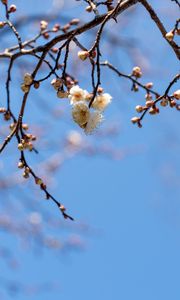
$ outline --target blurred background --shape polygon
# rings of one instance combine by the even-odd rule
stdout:
[[[141,130],[131,124],[130,120],[135,114],[135,106],[144,103],[144,91],[131,92],[131,83],[104,68],[102,72],[102,88],[113,96],[112,103],[105,112],[105,121],[94,135],[86,136],[72,120],[70,107],[67,100],[58,99],[50,83],[51,79],[42,83],[40,89],[31,92],[26,109],[25,120],[29,125],[32,133],[38,136],[36,147],[40,154],[32,153],[27,155],[29,162],[46,183],[51,193],[65,204],[70,214],[75,218],[75,222],[64,220],[53,203],[44,200],[44,196],[32,180],[23,180],[21,170],[16,169],[19,156],[15,139],[1,155],[0,169],[0,300],[17,299],[41,299],[86,300],[95,299],[180,300],[180,262],[179,258],[180,244],[180,170],[179,153],[180,149],[179,124],[179,111],[169,108],[161,108],[158,116],[146,115]],[[143,7],[136,5],[120,16],[117,24],[111,20],[106,27],[101,43],[102,61],[108,60],[124,73],[129,74],[134,66],[139,65],[143,72],[142,83],[153,82],[155,90],[162,94],[178,70],[177,59]],[[18,0],[11,3],[17,4],[17,12],[11,17],[24,41],[35,36],[39,29],[39,21],[48,19],[50,28],[57,22],[63,25],[73,18],[80,18],[82,24],[93,18],[85,10],[86,4],[82,1],[39,0],[23,1]],[[20,88],[24,72],[31,72],[36,61],[33,57],[23,57],[17,61],[12,73],[11,93],[13,110],[18,114],[23,94]],[[79,85],[84,89],[91,90],[90,69],[88,63],[77,61],[78,48],[72,45],[68,71],[79,80]],[[150,1],[168,31],[172,29],[178,16],[178,10],[175,2],[166,0],[162,1]],[[0,76],[1,80],[1,93],[0,106],[6,105],[5,84],[8,60],[2,60]],[[5,28],[1,33],[1,50],[16,44],[16,40]],[[93,44],[96,29],[82,35],[80,39],[88,49]],[[8,125],[1,116],[0,144],[8,132]],[[41,76],[46,75],[49,70],[44,66],[41,71]],[[47,42],[40,38],[39,44]],[[178,90],[177,84],[171,91]],[[1,19],[4,15],[1,8]]]

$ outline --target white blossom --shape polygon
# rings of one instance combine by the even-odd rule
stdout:
[[[84,130],[86,134],[91,134],[99,125],[103,120],[104,118],[102,114],[98,111],[93,111],[92,113],[91,111],[90,117],[84,129]]]
[[[86,103],[82,101],[78,101],[80,102],[76,102],[73,106],[72,111],[72,116],[74,121],[81,126],[85,125],[88,121],[90,116],[90,112],[88,107]]]
[[[74,86],[70,89],[69,94],[70,104],[74,104],[79,101],[85,100],[87,93],[87,91],[82,89],[77,85]]]
[[[100,111],[103,111],[111,102],[112,98],[110,94],[106,93],[102,94],[101,94],[97,96],[96,96],[92,104],[92,106],[95,110],[96,109]]]

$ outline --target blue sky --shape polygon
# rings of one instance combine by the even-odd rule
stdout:
[[[43,252],[38,254],[22,250],[18,241],[1,233],[1,242],[12,247],[21,261],[21,267],[16,271],[9,270],[3,262],[1,268],[5,277],[18,280],[28,284],[55,281],[60,284],[60,288],[53,291],[26,297],[35,300],[61,299],[66,300],[76,299],[81,300],[100,299],[107,300],[112,299],[133,300],[179,300],[180,296],[180,262],[179,258],[180,246],[180,219],[179,186],[180,182],[179,159],[180,141],[178,133],[179,112],[172,109],[162,109],[160,115],[145,118],[142,130],[130,124],[130,119],[134,114],[134,107],[138,104],[143,103],[143,94],[134,94],[130,92],[130,87],[123,79],[119,79],[109,71],[103,75],[103,85],[113,97],[113,101],[106,113],[105,127],[114,122],[120,124],[120,133],[113,138],[109,137],[105,138],[106,143],[127,153],[122,160],[108,158],[103,155],[81,155],[67,161],[59,171],[54,175],[56,179],[51,188],[54,195],[61,195],[70,212],[75,218],[77,223],[84,222],[90,226],[92,232],[82,235],[86,243],[85,251],[73,252],[68,254]],[[133,19],[123,27],[122,36],[128,35],[137,40],[143,55],[148,57],[143,82],[154,80],[156,88],[163,92],[168,82],[178,70],[175,57],[164,41],[161,45],[160,33],[155,28],[142,9],[138,8]],[[112,51],[106,47],[108,59],[117,63],[119,68],[128,73],[133,66],[126,53],[122,54],[120,50]],[[16,0],[19,11],[28,14],[34,13],[34,6],[36,3],[36,12],[47,11],[50,6],[51,1],[36,1],[32,0],[25,4]],[[169,1],[155,1],[150,1],[162,13],[169,13],[169,23],[164,19],[166,26],[170,30],[176,16],[175,3],[170,6]],[[54,134],[59,135],[59,140],[67,130],[79,130],[69,117],[67,123],[60,121],[52,125]],[[41,98],[46,102],[52,101],[52,106],[57,108],[52,89],[43,90],[39,92]],[[85,89],[89,84],[88,79],[83,70],[79,75],[81,84]],[[40,117],[35,114],[35,119],[39,118],[44,126],[49,120],[49,116],[46,110],[44,115]],[[30,102],[27,117],[30,121],[31,113],[37,107]],[[49,210],[57,219],[58,213],[55,207],[48,203]],[[40,155],[40,161],[55,150],[50,148]],[[79,13],[79,8],[68,6],[67,16],[73,12]],[[98,135],[86,138],[98,145]],[[13,148],[8,148],[3,156],[4,161],[8,160],[8,152]],[[16,298],[20,300],[24,299],[24,294],[17,294]],[[12,299],[13,295],[3,294],[5,299]],[[69,115],[68,106],[62,103],[62,107],[67,109],[67,118]],[[14,195],[14,201],[18,201],[19,191]],[[15,97],[19,96],[18,89],[15,89]],[[28,187],[24,187],[24,192],[28,194]],[[167,9],[172,6],[172,11]],[[11,169],[13,164],[9,162]]]

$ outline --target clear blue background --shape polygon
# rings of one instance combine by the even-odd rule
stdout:
[[[21,267],[16,271],[10,271],[2,261],[1,272],[8,278],[15,279],[28,284],[55,281],[60,284],[60,290],[55,289],[50,292],[28,296],[20,293],[15,296],[20,300],[27,298],[48,300],[53,299],[69,300],[74,299],[82,300],[99,299],[107,300],[111,299],[136,300],[180,300],[180,261],[179,257],[180,247],[180,195],[179,188],[180,184],[179,157],[180,146],[179,129],[179,112],[174,109],[162,109],[159,116],[146,116],[141,130],[130,124],[130,119],[134,114],[134,106],[143,103],[143,93],[133,94],[130,90],[130,85],[123,79],[118,79],[111,71],[103,72],[102,86],[113,96],[113,102],[105,114],[106,120],[103,128],[114,123],[120,124],[120,133],[114,137],[105,137],[105,141],[115,149],[124,152],[124,159],[117,159],[109,158],[102,154],[93,156],[82,155],[70,160],[54,175],[56,183],[50,188],[54,195],[61,195],[65,204],[77,222],[85,222],[91,227],[92,233],[82,236],[86,243],[85,251],[71,253],[67,255],[50,253],[46,250],[42,256],[22,250],[17,242],[1,233],[1,240],[16,252],[21,261]],[[110,23],[107,27],[120,38],[129,36],[143,55],[144,62],[137,51],[132,61],[127,54],[127,50],[122,51],[119,47],[115,50],[107,45],[106,40],[101,44],[105,54],[103,58],[115,63],[124,73],[130,73],[132,67],[139,62],[144,72],[143,82],[155,81],[155,89],[163,92],[169,82],[178,71],[176,57],[152,22],[143,8],[139,5],[130,17],[127,13],[125,21],[119,16],[119,24]],[[59,140],[67,130],[79,130],[71,120],[69,106],[63,103],[57,104],[53,90],[45,86],[39,93],[44,102],[51,107],[57,108],[62,107],[67,109],[67,118],[65,123],[56,120],[53,132]],[[18,15],[28,14],[49,13],[52,1],[15,1],[18,8]],[[161,15],[167,29],[171,29],[178,12],[174,2],[162,1],[150,1]],[[41,121],[42,126],[46,125],[50,118],[46,110],[43,116],[36,115],[37,106],[32,102],[37,100],[34,96],[27,110],[27,119],[31,124],[31,113],[34,109],[35,118]],[[63,12],[66,16],[79,17],[80,11],[79,2],[68,1]],[[84,69],[79,68],[76,73],[83,88],[90,89],[90,83]],[[47,157],[55,150],[50,148],[38,157],[32,157],[36,162],[43,159],[43,155]],[[84,138],[98,146],[98,135]],[[12,151],[11,147],[6,149],[2,159],[6,160]],[[47,204],[56,218],[58,213],[53,205]],[[12,299],[13,295],[2,292],[3,299]],[[83,41],[88,44],[93,38],[85,36]],[[15,97],[19,98],[19,90],[15,88]],[[15,100],[15,109],[19,106]],[[18,191],[14,198],[18,200]],[[23,190],[28,193],[28,187]],[[83,14],[83,21],[87,17]],[[32,26],[32,32],[36,30]],[[42,106],[40,101],[40,112]]]

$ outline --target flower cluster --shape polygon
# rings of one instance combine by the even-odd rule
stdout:
[[[57,92],[57,97],[60,98],[67,98],[68,96],[68,95],[67,91],[64,91],[63,84],[63,80],[60,78],[54,78],[51,82],[51,84]]]
[[[72,116],[74,121],[82,128],[83,128],[85,133],[88,134],[92,133],[98,126],[103,120],[103,116],[102,113],[104,110],[111,102],[112,97],[107,93],[103,93],[103,89],[101,88],[98,89],[98,94],[94,99],[92,103],[92,109],[89,108],[89,104],[90,102],[93,98],[93,94],[89,93],[85,90],[81,89],[78,85],[74,85],[70,90],[69,92],[69,96],[68,97],[72,106]]]
[[[35,136],[31,134],[27,133],[26,135],[25,133],[19,144],[18,145],[18,149],[21,151],[23,151],[27,149],[27,150],[31,151],[35,148],[34,147],[32,142],[36,140],[36,136]],[[25,131],[26,130],[24,125],[28,125],[27,124],[23,124],[22,127]]]
[[[104,93],[102,88],[100,86],[97,91],[97,94],[94,98],[94,94],[82,89],[78,85],[74,84],[69,86],[67,90],[68,91],[64,91],[64,81],[60,78],[56,78],[51,81],[51,85],[53,86],[57,93],[57,97],[62,98],[68,98],[72,107],[72,117],[74,121],[82,128],[86,134],[92,133],[104,119],[102,113],[105,109],[111,102],[112,98],[110,94]],[[92,101],[91,105],[88,104]]]
[[[80,20],[76,18],[73,19],[68,22],[68,23],[63,26],[62,26],[58,23],[55,24],[52,28],[48,28],[49,24],[46,20],[41,20],[39,26],[40,26],[41,36],[45,39],[49,39],[51,33],[55,33],[60,31],[64,33],[65,33],[73,26],[75,26],[79,24]],[[50,50],[54,53],[56,53],[58,52],[58,48],[54,47]]]
[[[157,97],[156,98],[154,101],[150,92],[148,92],[145,96],[146,102],[144,106],[140,105],[137,105],[135,109],[137,110],[135,111],[142,114],[140,118],[136,116],[131,119],[131,122],[138,125],[138,127],[142,127],[141,121],[147,111],[150,115],[154,115],[159,114],[160,111],[158,107],[157,108],[157,103],[160,102],[160,106],[163,107],[165,107],[169,105],[172,108],[176,108],[179,112],[180,108],[180,104],[177,103],[178,100],[180,100],[180,90],[176,90],[171,96],[165,95]],[[149,83],[145,86],[147,87],[147,85],[149,89],[150,85],[152,88],[152,83]]]

